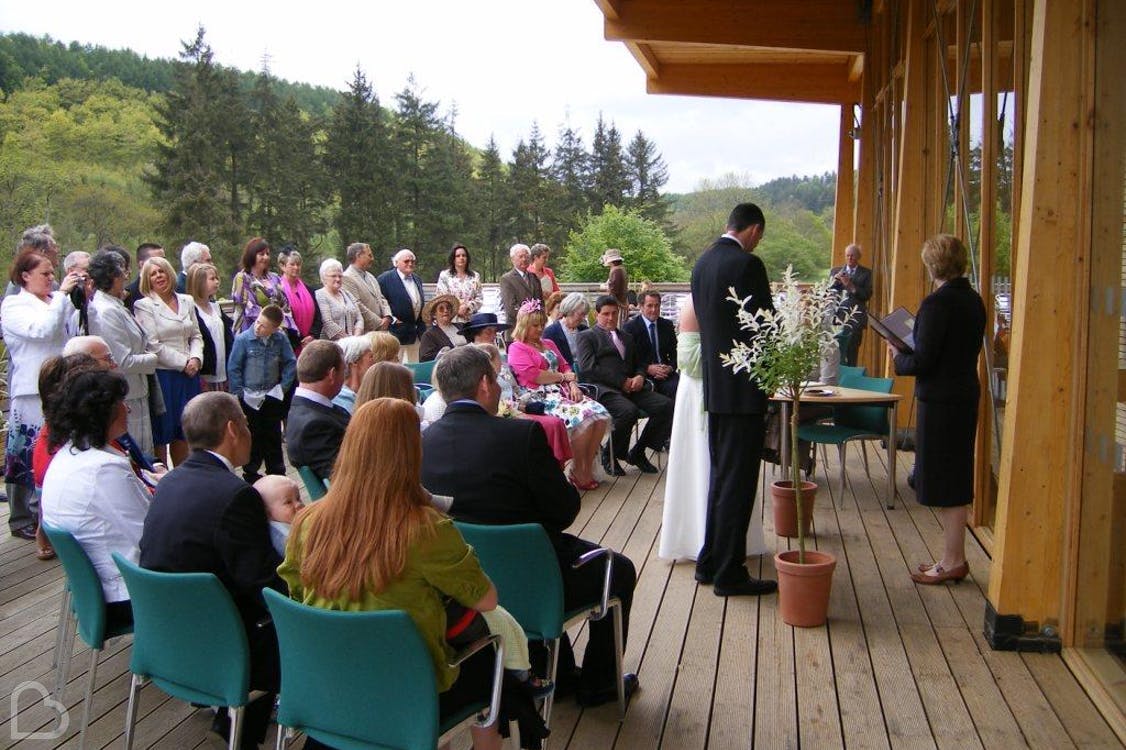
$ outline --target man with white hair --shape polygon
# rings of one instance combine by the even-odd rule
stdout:
[[[416,258],[412,251],[404,248],[398,251],[392,258],[394,268],[386,271],[378,277],[378,284],[390,307],[392,318],[389,330],[400,342],[403,362],[418,362],[419,339],[426,327],[421,315],[425,300],[422,281],[415,272]]]
[[[105,365],[109,369],[116,369],[116,364],[107,342],[99,335],[85,335],[70,338],[63,347],[61,355],[65,357],[76,354],[85,354]]]
[[[511,341],[511,331],[516,322],[517,311],[525,300],[532,299],[542,303],[543,299],[541,281],[528,268],[530,261],[530,250],[527,245],[518,243],[511,247],[509,253],[513,269],[501,276],[499,281],[501,302],[509,328],[505,338]]]
[[[181,249],[181,270],[177,277],[177,293],[186,294],[186,273],[194,263],[212,263],[211,251],[208,246],[199,242],[193,241],[188,243]]]

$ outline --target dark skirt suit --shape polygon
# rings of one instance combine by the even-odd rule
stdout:
[[[915,349],[912,354],[898,354],[894,360],[896,374],[916,376],[917,419],[915,485],[918,501],[925,506],[954,507],[972,504],[974,493],[974,451],[980,390],[977,365],[985,326],[985,309],[981,298],[966,278],[962,277],[947,282],[922,301],[914,326]]]

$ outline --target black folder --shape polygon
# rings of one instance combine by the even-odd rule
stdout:
[[[872,315],[869,319],[869,326],[903,353],[913,353],[914,340],[913,335],[915,316],[903,307],[898,307],[882,319]]]

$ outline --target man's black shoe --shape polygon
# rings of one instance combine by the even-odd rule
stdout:
[[[576,699],[579,705],[585,708],[594,707],[616,701],[618,696],[616,683],[609,686],[595,690],[581,689],[576,692]],[[625,692],[625,697],[627,705],[631,697],[639,688],[638,676],[634,673],[626,673],[623,677]]]
[[[706,585],[711,585],[714,579],[713,575],[697,567],[694,574],[694,578],[699,584]]]
[[[25,540],[32,541],[36,539],[36,528],[34,524],[30,524],[16,529],[11,529],[11,536]]]
[[[749,578],[751,579],[733,584],[723,585],[716,583],[713,588],[714,594],[721,597],[738,596],[756,596],[774,593],[777,589],[777,581],[771,580]]]
[[[616,477],[625,476],[625,472],[621,467],[616,460],[610,458],[608,453],[604,453],[602,459],[602,465],[605,471],[608,476]]]
[[[644,449],[639,449],[635,448],[628,453],[627,461],[639,469],[642,473],[651,474],[658,473],[658,470],[646,457]]]

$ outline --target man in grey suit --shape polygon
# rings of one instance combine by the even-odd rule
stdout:
[[[846,327],[846,337],[841,344],[841,364],[855,367],[859,349],[868,318],[867,304],[872,295],[872,274],[870,269],[859,265],[861,254],[861,247],[851,243],[845,250],[846,265],[832,268],[829,275],[832,280],[831,289],[842,292],[842,299],[838,309],[838,319],[845,317],[851,311],[855,313],[853,318]]]
[[[390,305],[382,294],[377,278],[368,271],[374,259],[373,251],[367,243],[352,243],[346,250],[348,266],[343,275],[343,285],[345,290],[355,297],[364,321],[364,330],[368,332],[388,330],[393,320]]]
[[[511,331],[516,322],[517,311],[522,303],[528,299],[543,301],[541,281],[528,268],[530,261],[530,249],[525,244],[515,244],[510,249],[510,258],[513,269],[501,276],[499,282],[501,302],[506,316],[506,321],[510,327],[506,333],[506,340],[511,341]]]

